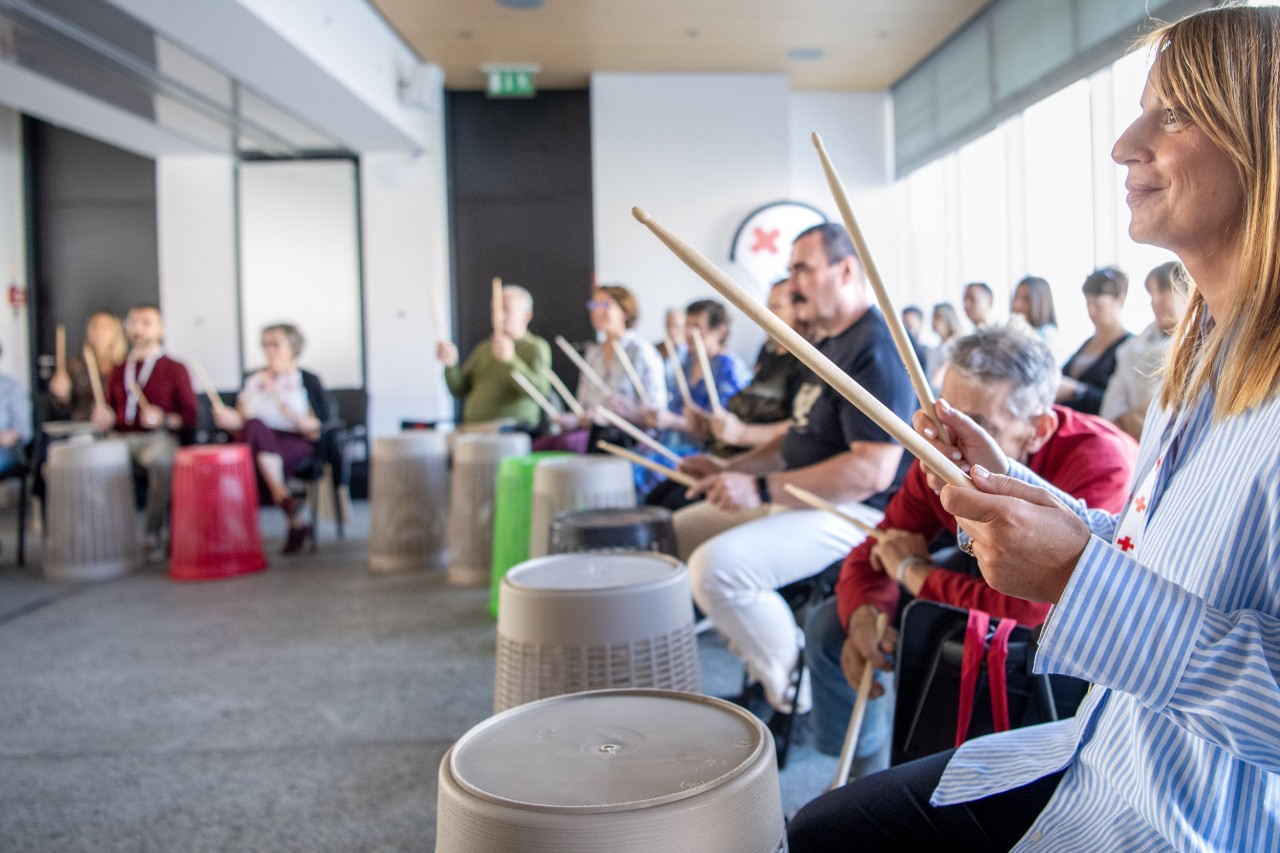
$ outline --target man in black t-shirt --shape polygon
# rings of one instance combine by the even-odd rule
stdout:
[[[674,517],[680,556],[688,563],[695,601],[742,659],[778,716],[809,710],[808,684],[792,687],[802,636],[777,589],[818,572],[839,559],[864,538],[852,525],[826,512],[809,509],[785,492],[786,483],[802,487],[840,506],[844,511],[874,525],[911,462],[887,433],[817,378],[809,377],[792,406],[796,424],[780,438],[726,461],[702,456],[686,458],[680,469],[701,478],[691,491],[706,494],[706,501],[678,511]],[[809,322],[819,338],[818,349],[907,422],[915,408],[913,390],[881,314],[867,302],[863,270],[845,229],[827,222],[803,232],[792,244],[790,283],[799,319]]]

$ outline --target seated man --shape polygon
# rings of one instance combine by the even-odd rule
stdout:
[[[908,467],[909,459],[887,433],[819,379],[811,376],[796,395],[795,422],[784,434],[728,461],[705,456],[687,457],[680,468],[702,478],[690,492],[706,494],[707,501],[678,510],[673,519],[680,556],[689,564],[694,599],[742,660],[774,710],[770,723],[776,731],[785,728],[790,714],[808,711],[807,685],[793,689],[802,637],[788,606],[775,590],[816,572],[844,554],[863,537],[855,528],[832,514],[807,508],[783,489],[787,483],[813,491],[873,525]],[[810,323],[822,352],[904,420],[916,409],[912,389],[881,313],[867,302],[864,276],[847,233],[838,225],[822,224],[803,232],[793,243],[790,281],[799,320]]]
[[[467,424],[511,418],[526,429],[535,430],[541,422],[542,410],[511,376],[512,371],[518,371],[545,395],[550,395],[550,384],[543,371],[551,366],[551,349],[546,340],[529,332],[528,327],[533,315],[532,297],[528,290],[518,285],[505,285],[502,289],[503,316],[501,332],[479,343],[472,351],[465,363],[459,364],[458,348],[450,341],[441,341],[438,346],[438,358],[445,366],[445,378],[451,394],[464,398],[463,423]]]
[[[876,616],[883,611],[893,620],[904,600],[916,597],[964,608],[974,608],[1033,627],[1044,621],[1050,606],[1005,596],[988,587],[970,556],[960,553],[946,566],[935,565],[928,546],[942,533],[956,534],[956,520],[944,511],[937,495],[927,485],[925,471],[918,461],[911,466],[901,489],[888,504],[880,528],[893,531],[855,547],[843,563],[836,596],[812,612],[806,626],[806,656],[813,684],[815,747],[826,754],[839,754],[855,698],[854,689],[868,660],[877,669],[888,669],[895,641],[892,633],[877,648],[874,639]],[[941,398],[985,427],[1007,454],[1090,506],[1115,512],[1123,506],[1136,455],[1137,445],[1110,422],[1053,404],[1060,371],[1046,342],[1022,323],[987,327],[951,343]],[[886,758],[892,707],[890,700],[870,703],[859,743],[860,772],[873,769]],[[871,697],[885,694],[885,685],[876,683]]]
[[[147,492],[145,514],[145,543],[150,557],[162,554],[161,534],[169,505],[174,454],[179,444],[176,434],[194,427],[197,421],[197,405],[189,373],[183,364],[167,356],[163,349],[164,325],[158,306],[142,304],[131,308],[126,316],[125,329],[130,346],[125,362],[114,369],[108,378],[105,389],[105,405],[95,407],[92,418],[95,425],[104,432],[111,430],[127,442],[133,462],[146,470]]]
[[[24,448],[32,439],[32,415],[31,396],[17,379],[0,373],[0,476],[23,466]]]

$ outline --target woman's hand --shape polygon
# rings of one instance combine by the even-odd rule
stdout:
[[[711,433],[720,441],[728,445],[739,446],[744,444],[745,426],[739,418],[727,412],[721,412],[720,414],[712,416],[710,420]]]
[[[712,422],[707,412],[691,403],[684,408],[685,432],[695,439],[704,440],[713,435],[712,428]]]
[[[1075,566],[1089,541],[1090,533],[1083,521],[1048,491],[1005,476],[993,474],[976,464],[969,472],[975,488],[947,486],[940,493],[943,508],[954,516],[972,541],[972,552],[987,583],[999,592],[1031,601],[1056,603],[1067,585]]]
[[[700,479],[727,469],[727,461],[704,454],[695,454],[683,457],[677,466],[678,470],[689,475]]]
[[[50,379],[48,388],[50,392],[57,401],[62,404],[68,403],[71,399],[72,385],[72,381],[67,371],[63,370],[57,370]]]
[[[111,407],[104,404],[95,404],[91,414],[91,421],[97,429],[105,433],[109,431],[116,423],[116,413]]]
[[[229,406],[223,406],[214,410],[213,417],[215,425],[220,429],[230,432],[237,432],[243,428],[244,423],[244,419],[236,409]]]
[[[935,402],[935,413],[950,435],[951,443],[941,441],[932,420],[921,410],[917,410],[913,416],[913,427],[936,448],[967,473],[971,465],[981,465],[991,472],[1005,475],[1009,468],[1009,460],[994,438],[968,416],[956,410],[942,398]],[[945,481],[929,471],[928,483],[935,493],[940,491]]]

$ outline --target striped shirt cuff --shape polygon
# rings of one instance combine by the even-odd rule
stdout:
[[[1064,592],[1045,627],[1035,665],[1036,671],[1067,674],[1132,695],[1146,706],[1159,711],[1169,702],[1183,675],[1206,616],[1206,604],[1180,586],[1160,576],[1094,535],[1083,553]]]

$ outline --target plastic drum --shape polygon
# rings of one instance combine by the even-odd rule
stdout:
[[[786,850],[784,821],[772,738],[757,717],[727,702],[704,696],[656,690],[619,690],[575,694],[520,706],[481,723],[461,738],[444,756],[439,773],[437,853],[580,853],[602,851],[617,853],[773,853]]]
[[[498,467],[503,458],[526,455],[530,450],[530,437],[523,433],[457,435],[453,442],[453,463],[449,529],[449,563],[446,575],[448,582],[457,585],[489,585],[492,568],[492,543]]]
[[[536,467],[533,480],[533,497],[529,547],[529,556],[535,558],[549,554],[549,536],[552,519],[558,513],[564,510],[617,507],[635,507],[636,501],[632,465],[624,460],[604,455],[588,455],[545,460]]]
[[[700,670],[687,568],[673,557],[646,553],[577,553],[551,556],[528,561],[509,570],[501,585],[497,632],[497,659],[495,677],[495,712],[538,699],[587,690],[632,687],[644,687],[697,692],[700,688]]]
[[[445,436],[432,430],[377,437],[372,458],[368,568],[375,572],[390,572],[414,569],[438,569],[444,567],[448,558],[447,541],[449,487],[448,456]]]

